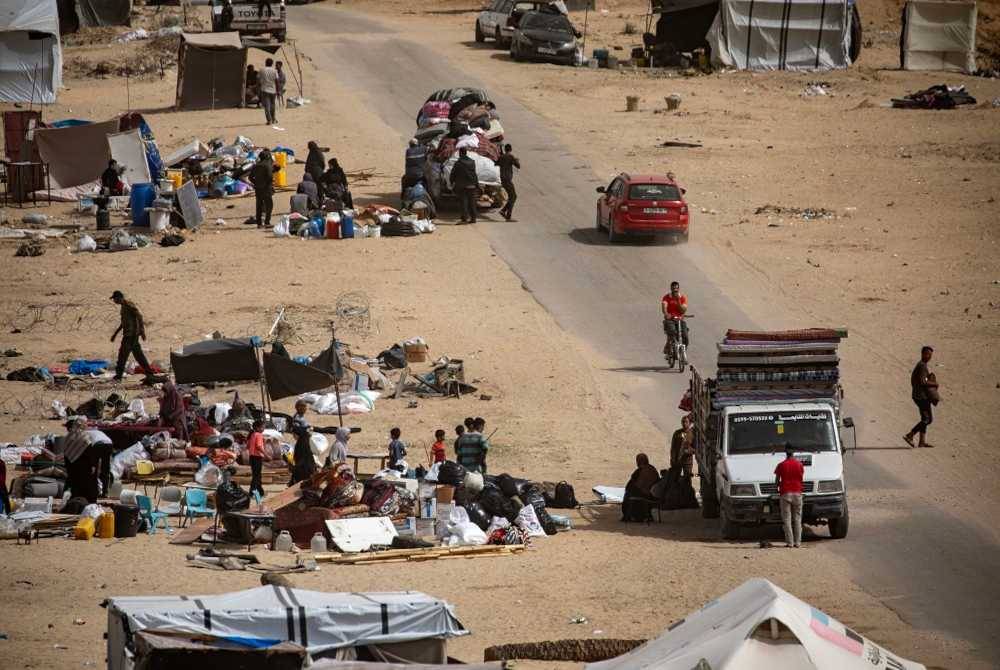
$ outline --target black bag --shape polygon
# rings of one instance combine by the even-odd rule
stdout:
[[[547,512],[545,500],[541,490],[537,485],[529,484],[522,488],[521,499],[524,504],[532,506],[540,524],[547,535],[555,535],[558,531],[555,523]]]
[[[406,360],[405,353],[402,347],[397,344],[379,354],[377,358],[383,366],[389,369],[401,369],[406,367]]]
[[[491,521],[491,516],[486,511],[480,503],[476,501],[466,503],[464,507],[468,515],[470,520],[484,531],[488,529]]]
[[[505,473],[497,476],[496,480],[496,484],[503,494],[509,498],[517,497],[518,493],[518,487],[514,478],[510,475]]]
[[[438,472],[438,483],[443,484],[457,486],[463,485],[467,471],[462,465],[452,461],[444,461],[441,465]]]
[[[682,466],[674,466],[667,471],[665,492],[662,499],[662,508],[669,510],[698,508],[699,506],[691,481],[691,477],[684,475]]]
[[[559,509],[571,509],[579,506],[573,487],[565,481],[561,481],[553,486],[550,482],[544,482],[544,496],[545,502],[548,507]]]
[[[520,507],[512,500],[503,494],[501,490],[493,485],[486,485],[478,498],[478,502],[486,512],[492,516],[496,516],[506,518],[511,524],[515,521]]]
[[[230,480],[221,484],[217,488],[216,495],[217,507],[221,513],[243,510],[249,508],[250,504],[250,498],[249,494],[233,481]]]

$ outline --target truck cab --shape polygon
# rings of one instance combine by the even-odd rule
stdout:
[[[718,441],[714,467],[714,489],[724,537],[736,537],[741,527],[781,522],[774,470],[785,457],[784,450],[787,443],[794,445],[796,458],[805,466],[803,505],[803,524],[828,525],[832,536],[839,539],[846,536],[849,522],[838,406],[833,402],[792,402],[781,404],[742,404],[723,406],[717,414]]]
[[[233,17],[231,22],[228,26],[224,25],[223,10],[226,0],[211,0],[212,32],[236,31],[242,36],[270,35],[276,41],[283,42],[287,33],[286,18],[286,8],[284,0],[276,0],[269,2],[274,16],[269,16],[265,9],[263,18],[259,11],[259,3],[255,0],[251,2],[244,0],[234,0],[230,3],[233,11]]]

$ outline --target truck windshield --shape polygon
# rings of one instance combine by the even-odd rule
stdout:
[[[809,451],[820,452],[836,450],[836,441],[832,413],[820,411],[808,412],[766,412],[732,415],[728,419],[728,454],[765,453],[784,450],[786,443],[790,443],[799,451]]]

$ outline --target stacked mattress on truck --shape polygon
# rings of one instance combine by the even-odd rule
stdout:
[[[816,398],[821,399],[839,398],[839,361],[838,348],[841,339],[847,337],[846,329],[816,329],[784,331],[727,331],[726,338],[716,346],[718,350],[715,402],[720,405],[742,400],[753,402],[770,402],[792,399]]]

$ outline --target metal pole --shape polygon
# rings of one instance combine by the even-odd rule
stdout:
[[[584,54],[584,58],[586,59],[586,45],[588,25],[589,14],[589,10],[590,2],[587,2],[585,6],[585,20],[583,40],[583,44],[582,46]]]
[[[343,414],[341,404],[341,397],[339,391],[339,380],[337,379],[336,372],[338,359],[336,357],[338,356],[336,344],[335,325],[332,319],[330,323],[331,331],[331,350],[333,358],[331,364],[333,369],[330,371],[334,378],[335,382],[334,386],[337,402],[339,426],[343,428]]]

